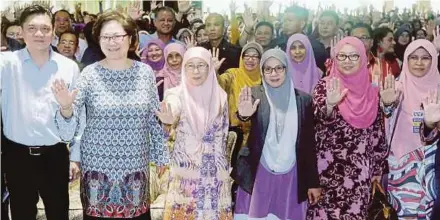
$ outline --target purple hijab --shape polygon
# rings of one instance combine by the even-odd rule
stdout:
[[[165,45],[162,41],[158,39],[155,39],[148,42],[145,48],[142,52],[141,56],[141,60],[142,62],[147,64],[155,71],[160,71],[164,67],[165,61],[165,56],[164,52],[162,57],[159,61],[155,62],[151,61],[147,58],[148,49],[151,44],[154,44],[160,47],[163,53],[164,51]]]
[[[309,94],[312,94],[314,88],[317,83],[322,77],[322,73],[316,65],[313,49],[308,37],[302,34],[293,34],[289,39],[287,43],[286,52],[288,59],[288,69],[294,73],[292,75],[294,83],[296,89],[300,90]],[[293,59],[290,52],[290,47],[295,41],[299,41],[305,46],[306,52],[306,56],[301,63],[296,63]]]

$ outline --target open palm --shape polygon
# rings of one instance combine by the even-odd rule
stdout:
[[[384,81],[384,84],[380,83],[380,96],[383,103],[384,104],[387,106],[391,105],[396,102],[400,95],[400,93],[396,88],[395,86],[396,82],[394,76],[390,74],[388,74]]]
[[[440,95],[437,93],[440,91],[436,90],[438,91],[430,91],[427,97],[423,100],[424,118],[425,124],[431,125],[438,124],[440,121]]]
[[[348,91],[349,90],[345,89],[342,92],[341,89],[340,83],[339,79],[335,78],[330,78],[326,85],[326,104],[331,106],[335,106],[339,104],[346,95]]]
[[[244,87],[241,91],[241,92],[239,96],[238,111],[240,116],[247,117],[248,117],[252,116],[255,112],[257,108],[260,101],[261,100],[254,100],[256,101],[252,102],[251,88],[247,87]]]
[[[223,59],[219,60],[219,48],[213,48],[212,51],[212,59],[214,67],[216,71],[216,74],[225,60],[225,58],[221,58]]]
[[[67,108],[71,107],[75,99],[78,92],[79,91],[75,89],[71,93],[68,89],[64,81],[62,80],[55,80],[52,85],[52,91],[57,101],[62,108]]]
[[[171,108],[169,104],[164,102],[161,102],[160,105],[160,111],[156,111],[156,114],[158,118],[159,118],[161,122],[165,124],[169,124],[169,125],[174,123],[174,117],[172,113]]]

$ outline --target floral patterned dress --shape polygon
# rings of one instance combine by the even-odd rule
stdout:
[[[365,220],[367,215],[367,211],[371,198],[371,177],[378,176],[388,172],[388,166],[387,159],[389,152],[389,148],[386,143],[385,136],[384,117],[381,110],[378,111],[378,115],[376,120],[368,129],[357,129],[353,127],[344,120],[336,106],[330,118],[326,116],[326,90],[325,81],[321,80],[315,88],[313,100],[315,120],[315,136],[317,143],[318,170],[320,179],[320,184],[323,189],[322,196],[318,203],[309,207],[307,215],[307,219],[328,220],[326,219],[343,220]]]
[[[231,189],[232,181],[229,176],[229,164],[226,155],[226,144],[229,124],[228,119],[228,107],[226,104],[220,114],[207,130],[202,139],[202,143],[196,141],[197,137],[193,133],[187,122],[184,111],[180,114],[180,118],[176,130],[176,138],[170,161],[170,176],[168,193],[166,199],[165,206],[164,219],[187,220],[198,219],[203,220],[232,219],[231,196]],[[176,100],[170,100],[165,98],[172,108],[180,108],[180,102]],[[177,88],[169,89],[170,93],[177,92]]]
[[[163,133],[155,115],[155,111],[158,107],[158,97],[155,85],[154,73],[149,66],[135,61],[130,69],[119,71],[106,69],[97,62],[86,67],[83,71],[79,80],[77,88],[79,92],[75,101],[74,116],[69,120],[65,120],[58,112],[56,119],[61,135],[72,137],[82,129],[84,129],[81,139],[72,146],[72,152],[80,146],[81,178],[81,198],[84,209],[84,213],[88,216],[103,218],[132,218],[145,214],[149,209],[149,195],[148,190],[149,178],[148,165],[150,160],[161,167],[168,162],[168,152],[164,146]],[[87,114],[81,114],[80,110],[84,106]],[[85,129],[83,123],[86,122]]]

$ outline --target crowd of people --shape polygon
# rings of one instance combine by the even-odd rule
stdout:
[[[153,0],[150,13],[143,12],[138,2],[124,9],[112,9],[93,14],[82,11],[76,6],[74,15],[63,9],[52,13],[50,7],[34,4],[22,9],[15,20],[2,17],[0,65],[2,126],[2,195],[7,192],[9,196],[3,196],[2,218],[8,218],[8,205],[12,220],[36,219],[39,196],[43,200],[47,220],[69,220],[69,182],[80,179],[80,193],[84,219],[151,219],[151,207],[163,193],[161,219],[252,219],[363,220],[370,216],[376,187],[384,187],[391,214],[399,219],[440,219],[440,156],[437,152],[440,126],[440,77],[439,73],[440,29],[440,15],[394,10],[379,17],[373,16],[374,9],[363,13],[342,13],[331,7],[314,12],[294,3],[275,16],[264,10],[255,14],[247,5],[243,14],[236,13],[236,4],[231,3],[231,17],[216,13],[195,17],[193,5],[188,1],[179,1],[177,9],[156,4]],[[165,179],[165,189],[158,193],[151,186]]]

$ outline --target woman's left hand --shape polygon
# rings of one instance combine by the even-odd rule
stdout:
[[[308,190],[308,194],[309,204],[314,205],[318,202],[321,196],[322,190],[322,188],[312,188]]]

